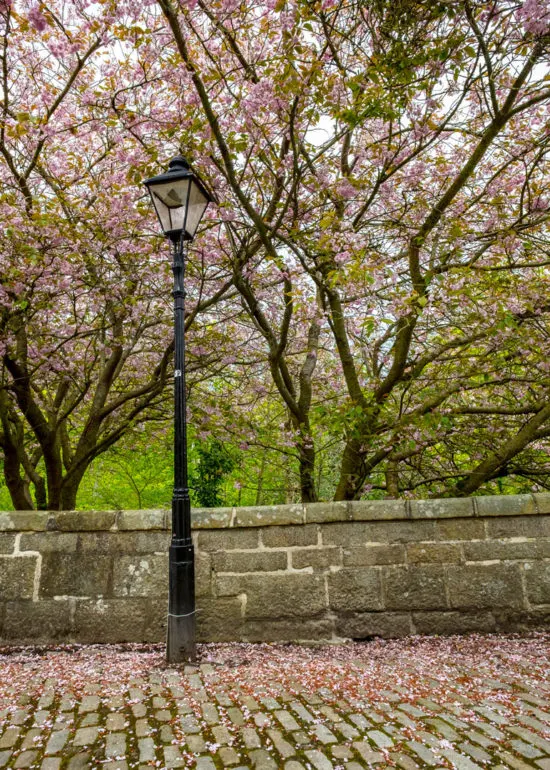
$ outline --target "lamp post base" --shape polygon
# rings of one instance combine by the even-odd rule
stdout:
[[[196,623],[195,612],[182,616],[168,615],[166,659],[168,663],[193,663],[196,659],[195,629]]]
[[[169,551],[169,598],[167,632],[167,662],[172,663],[192,662],[196,659],[195,631],[196,626],[194,578],[194,549],[191,540],[173,539]],[[175,499],[173,505],[173,515],[176,521],[184,518],[183,510],[186,506],[185,502],[179,499]]]

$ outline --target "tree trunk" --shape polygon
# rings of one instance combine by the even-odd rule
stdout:
[[[315,486],[315,481],[314,477],[315,471],[315,449],[312,443],[308,443],[308,435],[302,441],[299,446],[300,481],[301,495],[301,499],[303,503],[317,502],[318,498]]]

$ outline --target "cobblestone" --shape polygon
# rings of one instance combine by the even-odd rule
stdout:
[[[529,653],[529,640],[499,638],[498,645],[511,644],[509,656],[503,654],[493,670],[490,638],[474,663],[450,656],[442,639],[442,657],[438,659],[437,642],[388,643],[386,648],[366,644],[345,648],[292,648],[293,665],[282,662],[288,647],[246,645],[242,654],[238,645],[207,647],[209,661],[199,666],[165,668],[161,647],[85,649],[50,651],[44,658],[29,649],[0,656],[0,768],[51,770],[139,770],[187,767],[197,770],[329,770],[396,767],[405,770],[437,767],[458,770],[550,770],[550,679],[547,665],[550,635],[536,636],[537,656]],[[422,643],[430,647],[428,662],[422,660]],[[252,662],[234,663],[252,656]],[[399,644],[407,651],[400,657]],[[373,650],[380,656],[372,662]]]

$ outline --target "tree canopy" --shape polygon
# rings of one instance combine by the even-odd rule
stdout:
[[[0,436],[5,480],[15,507],[74,508],[79,484],[91,462],[139,425],[169,424],[171,361],[170,264],[140,182],[181,151],[216,198],[191,249],[187,272],[190,422],[205,445],[280,456],[280,474],[295,474],[300,499],[359,499],[362,495],[458,496],[494,490],[505,479],[514,490],[550,486],[547,455],[550,426],[549,254],[550,4],[545,0],[478,2],[284,0],[255,2],[189,0],[32,2],[2,0],[2,70],[0,144],[2,239],[0,255]]]

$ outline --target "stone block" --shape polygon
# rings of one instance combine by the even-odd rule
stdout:
[[[212,592],[212,571],[211,558],[210,554],[206,553],[195,552],[195,593],[197,598],[211,596]]]
[[[461,546],[454,543],[415,543],[407,545],[407,556],[408,562],[412,564],[421,563],[460,563],[462,559]]]
[[[14,599],[31,599],[33,596],[35,572],[37,564],[38,556],[19,555],[13,556],[0,556],[0,601],[5,602]]]
[[[12,511],[10,512],[0,512],[0,531],[42,531],[46,530],[50,513],[43,511]]]
[[[247,579],[251,573],[234,574],[223,573],[220,575],[213,573],[213,596],[218,597],[235,596],[246,593],[247,587]]]
[[[243,623],[242,608],[242,601],[236,597],[203,599],[197,606],[197,640],[203,642],[238,641],[242,638],[241,631]]]
[[[516,516],[530,514],[537,514],[537,509],[534,497],[529,494],[524,494],[520,495],[482,496],[474,498],[478,516]]]
[[[292,567],[294,569],[302,569],[310,567],[316,570],[325,569],[331,566],[341,566],[342,562],[342,552],[340,547],[326,547],[324,548],[307,548],[294,550],[290,550]]]
[[[497,564],[487,565],[471,565],[451,566],[447,567],[447,575],[451,608],[491,609],[500,607],[521,608],[524,604],[520,570],[517,564]]]
[[[116,528],[121,531],[146,530],[164,530],[166,527],[166,510],[153,510],[127,510],[119,511],[116,515]]]
[[[304,523],[304,507],[300,504],[298,505],[263,506],[235,508],[236,512],[234,526],[239,527],[251,527],[281,525],[300,525]]]
[[[479,632],[492,632],[496,630],[496,621],[491,611],[469,612],[459,612],[455,611],[445,612],[413,612],[412,617],[416,633],[430,635],[449,635]]]
[[[508,633],[519,633],[523,634],[536,629],[547,631],[550,626],[550,609],[546,607],[528,609],[526,610],[496,609],[493,613],[495,617],[497,631]]]
[[[405,500],[360,500],[350,502],[349,506],[352,520],[358,521],[365,520],[386,520],[407,519],[407,509]]]
[[[139,553],[144,554],[159,552],[163,553],[168,551],[171,536],[167,531],[153,531],[95,532],[78,533],[77,538],[77,551],[99,553],[97,554],[127,555]]]
[[[343,569],[328,575],[329,604],[330,609],[340,612],[353,612],[371,610],[379,610],[383,608],[381,589],[380,569],[376,568]]]
[[[287,550],[280,550],[260,551],[250,550],[248,551],[234,551],[224,552],[222,551],[212,554],[212,560],[213,568],[216,573],[222,572],[239,573],[262,572],[268,572],[282,570],[286,570],[288,561]]]
[[[116,597],[149,597],[153,598],[167,594],[168,588],[168,553],[161,555],[149,554],[145,555],[123,556],[113,561],[112,595]]]
[[[351,519],[350,503],[346,502],[323,502],[321,503],[309,503],[305,505],[305,521],[308,523],[318,523],[329,522],[346,521]]]
[[[364,543],[371,540],[370,533],[373,526],[371,523],[363,522],[348,522],[344,523],[334,523],[321,526],[321,535],[323,545],[349,546]]]
[[[23,533],[20,542],[20,551],[31,551],[43,554],[54,552],[69,553],[77,551],[78,535],[74,533],[46,532],[38,532],[36,533]]]
[[[318,615],[326,610],[326,600],[324,579],[319,574],[286,573],[279,575],[270,574],[260,575],[247,575],[244,579],[246,598],[246,620],[253,619],[268,618],[272,619],[290,616],[296,616],[305,617]]]
[[[0,554],[10,554],[13,552],[15,543],[15,535],[13,534],[0,533]]]
[[[369,538],[371,542],[403,543],[427,541],[434,541],[435,529],[435,522],[429,521],[401,521],[397,522],[383,522],[372,524],[369,533]]]
[[[487,520],[486,524],[488,538],[500,539],[516,537],[535,538],[539,538],[550,537],[550,516],[544,515],[534,515],[517,517],[512,516]]]
[[[152,603],[145,599],[133,598],[131,599],[87,599],[77,600],[73,622],[72,641],[80,643],[105,643],[138,642],[143,641],[145,627],[151,624]],[[158,601],[158,605],[164,605],[165,614],[167,605],[164,597]]]
[[[346,616],[338,616],[336,622],[336,632],[338,636],[358,640],[368,639],[373,637],[392,638],[406,637],[412,633],[411,619],[409,613],[381,612],[365,612]]]
[[[258,620],[245,622],[242,628],[242,639],[249,642],[296,642],[327,641],[333,639],[333,621],[327,617],[319,619],[300,619]]]
[[[51,514],[48,523],[48,530],[67,531],[71,532],[84,531],[102,531],[109,530],[115,526],[117,511],[59,511]]]
[[[43,600],[38,602],[28,601],[12,601],[7,603],[2,635],[3,640],[15,644],[27,644],[65,642],[69,639],[71,627],[70,622],[70,601]]]
[[[258,549],[259,544],[259,529],[255,528],[248,528],[244,529],[239,529],[218,531],[214,530],[210,531],[200,531],[198,534],[198,549],[201,551],[216,551]]]
[[[40,597],[50,597],[67,595],[92,597],[100,595],[106,596],[110,585],[112,562],[111,556],[94,553],[66,553],[52,552],[43,554],[40,587]]]
[[[144,618],[144,622],[141,641],[151,643],[166,642],[167,627],[168,595],[167,590],[164,595],[152,599],[140,600]],[[196,600],[200,601],[198,596]]]
[[[550,562],[547,561],[536,564],[526,565],[524,572],[527,596],[530,603],[534,605],[550,605]]]
[[[297,526],[285,526],[269,527],[261,530],[261,540],[264,546],[270,548],[284,548],[296,546],[302,546],[317,545],[319,529],[318,525],[314,524],[308,524]]]
[[[550,558],[550,540],[528,540],[521,542],[502,540],[488,540],[477,542],[465,542],[463,545],[463,550],[466,561],[479,561],[498,560],[502,561],[511,560],[534,560],[546,558]]]
[[[470,517],[474,516],[474,506],[471,498],[441,498],[443,499],[423,500],[414,500],[410,501],[410,506],[411,518],[415,519],[420,518],[438,519]]]
[[[550,492],[544,493],[537,493],[533,494],[533,497],[537,511],[541,514],[550,514]]]
[[[350,546],[343,549],[343,566],[348,567],[358,566],[362,567],[379,565],[396,564],[405,563],[406,554],[404,545],[400,544],[391,545],[379,544]]]
[[[386,609],[402,610],[433,609],[441,609],[447,607],[444,573],[444,568],[438,565],[425,565],[425,566],[397,567],[382,567],[384,597]]]
[[[214,529],[230,527],[234,510],[230,507],[212,509],[206,508],[193,508],[191,514],[191,524],[193,529]]]
[[[446,541],[480,540],[485,538],[485,529],[484,522],[479,520],[459,519],[450,519],[448,520],[439,520],[435,522],[435,540]]]

